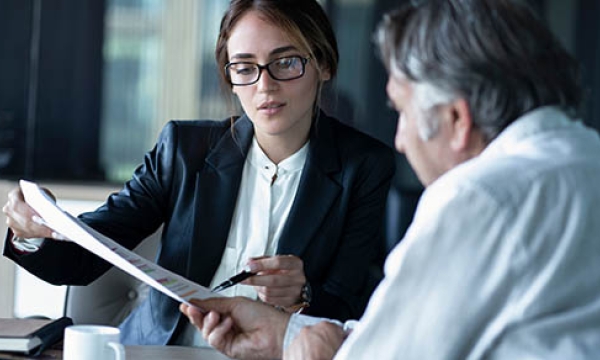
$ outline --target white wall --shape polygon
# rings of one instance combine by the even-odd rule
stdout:
[[[3,257],[0,260],[0,317],[22,317],[38,315],[54,318],[62,316],[66,286],[54,286],[38,279],[22,269],[17,267],[9,260]],[[41,184],[51,190],[57,198],[57,203],[67,211],[75,215],[83,211],[92,210],[99,206],[110,193],[119,189],[105,186],[52,184]],[[6,193],[17,185],[13,182],[0,181],[0,199],[2,206],[6,201]],[[0,245],[4,246],[4,239],[6,232],[6,224],[4,220],[0,224]]]

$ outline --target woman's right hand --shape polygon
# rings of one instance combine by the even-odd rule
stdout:
[[[62,239],[63,237],[44,225],[42,220],[39,216],[25,201],[21,189],[18,187],[9,192],[7,203],[3,206],[2,210],[6,217],[6,225],[11,228],[14,235],[21,238],[51,238]],[[54,200],[54,196],[46,189],[42,189],[48,193]]]

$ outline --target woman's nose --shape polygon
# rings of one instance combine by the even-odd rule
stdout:
[[[261,69],[261,73],[259,78],[256,84],[259,90],[264,91],[271,91],[275,89],[278,85],[278,81],[272,78],[267,69]]]

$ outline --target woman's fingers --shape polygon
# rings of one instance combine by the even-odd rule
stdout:
[[[252,272],[256,272],[278,270],[292,270],[303,271],[303,261],[299,257],[292,255],[277,255],[273,256],[252,258],[248,261],[248,266]]]

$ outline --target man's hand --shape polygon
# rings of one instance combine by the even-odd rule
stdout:
[[[290,315],[275,309],[269,305],[242,297],[234,298],[215,298],[204,300],[191,299],[191,303],[196,307],[181,304],[180,311],[188,317],[193,325],[197,327],[209,344],[230,357],[238,359],[266,359],[281,358],[283,350],[283,341],[289,320]]]
[[[8,202],[3,206],[2,210],[6,217],[6,225],[11,228],[15,236],[23,238],[52,238],[63,239],[62,235],[54,233],[50,228],[44,226],[39,215],[25,202],[22,191],[17,187],[8,194]],[[42,189],[53,198],[52,194],[46,189]]]
[[[272,256],[255,258],[249,259],[248,266],[251,271],[257,273],[257,276],[250,277],[242,283],[246,285],[253,285],[257,291],[259,299],[264,302],[286,308],[300,303],[302,287],[306,283],[306,279],[303,268],[303,262],[299,257],[291,255],[278,255]]]
[[[292,342],[288,349],[284,353],[283,360],[319,360],[332,359],[344,341],[346,335],[341,327],[326,321],[324,321],[312,326],[304,327],[296,338]]]

